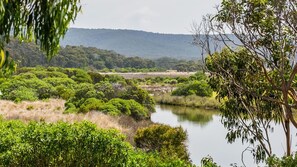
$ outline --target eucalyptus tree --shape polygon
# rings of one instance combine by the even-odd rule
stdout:
[[[13,61],[9,57],[9,53],[5,51],[5,44],[9,42],[11,37],[18,38],[22,41],[35,41],[46,54],[49,59],[56,54],[59,48],[59,41],[65,34],[67,30],[70,23],[74,21],[78,13],[81,9],[80,0],[9,0],[1,0],[0,3],[0,68],[2,73],[7,73],[12,71],[16,66]]]
[[[223,0],[215,15],[208,15],[200,25],[196,26],[196,33],[194,36],[194,43],[203,48],[203,53],[209,55],[205,60],[206,69],[210,72],[211,76],[210,82],[212,86],[218,93],[218,97],[222,99],[226,103],[222,106],[223,116],[222,122],[228,129],[227,139],[231,142],[240,137],[242,141],[258,146],[251,148],[257,160],[263,160],[266,155],[270,156],[274,153],[272,149],[269,134],[269,130],[271,130],[271,122],[276,121],[282,124],[286,140],[286,156],[292,155],[291,144],[291,137],[290,126],[292,125],[297,129],[297,123],[293,115],[294,110],[297,109],[297,85],[296,81],[297,65],[296,61],[297,51],[297,0]],[[224,47],[220,52],[217,51]]]

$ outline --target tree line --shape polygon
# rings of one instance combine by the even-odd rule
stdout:
[[[95,70],[110,71],[113,69],[119,72],[136,72],[159,71],[171,70],[184,71],[196,71],[202,69],[202,63],[198,61],[190,60],[191,61],[183,60],[179,60],[172,58],[166,57],[153,60],[137,57],[127,57],[112,51],[99,49],[94,47],[74,46],[66,46],[61,48],[57,55],[50,60],[47,59],[46,55],[41,52],[38,46],[32,43],[19,42],[15,40],[11,40],[11,42],[6,46],[6,50],[8,50],[11,56],[16,62],[20,67],[34,67],[39,65],[44,66],[52,66],[68,68],[86,68]]]

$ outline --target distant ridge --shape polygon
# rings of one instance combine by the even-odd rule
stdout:
[[[61,46],[72,45],[77,46],[81,45],[85,46],[94,47],[102,49],[112,50],[118,53],[129,56],[137,56],[145,58],[156,59],[162,57],[168,57],[180,59],[200,59],[200,50],[198,47],[191,45],[192,39],[192,35],[172,34],[164,34],[156,33],[134,30],[124,30],[102,29],[90,29],[74,28],[70,28],[67,33],[65,37],[61,42]]]

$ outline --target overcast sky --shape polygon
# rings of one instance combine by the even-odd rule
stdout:
[[[193,22],[200,22],[203,15],[215,12],[215,6],[219,5],[222,0],[81,0],[83,11],[77,18],[74,25],[70,27],[89,28],[101,28],[124,29],[142,30],[152,32],[184,34],[191,34],[191,26]]]

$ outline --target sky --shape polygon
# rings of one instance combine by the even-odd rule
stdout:
[[[215,7],[220,4],[221,0],[81,0],[82,8],[83,11],[78,16],[75,22],[71,27],[84,28],[100,28],[123,29],[141,30],[145,31],[162,33],[185,34],[191,34],[192,28],[191,28],[194,22],[199,23],[202,19],[203,15],[208,14],[215,13]]]

